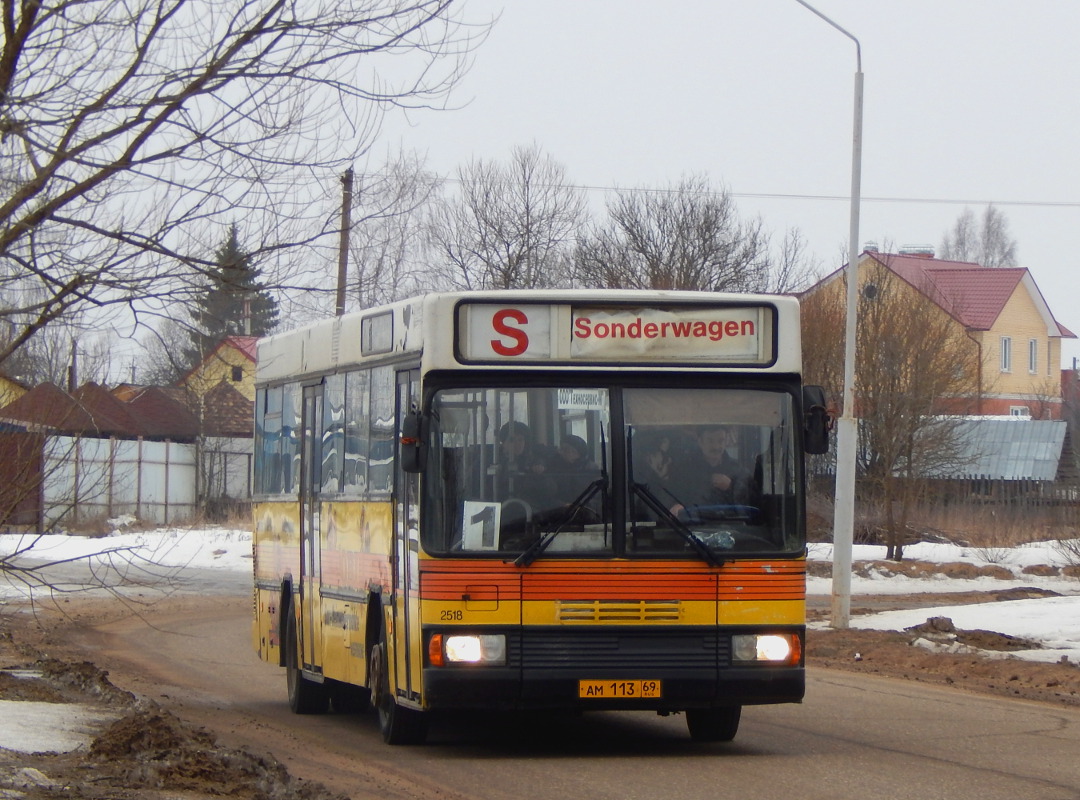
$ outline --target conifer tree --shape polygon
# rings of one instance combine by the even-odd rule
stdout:
[[[185,351],[185,359],[192,366],[198,363],[226,337],[237,335],[263,336],[271,332],[278,323],[278,303],[260,282],[261,271],[252,263],[250,255],[241,245],[237,225],[232,225],[225,241],[215,252],[216,268],[210,273],[205,292],[197,298],[191,320],[190,345]]]

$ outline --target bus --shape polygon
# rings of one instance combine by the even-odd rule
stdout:
[[[258,342],[254,469],[254,645],[263,660],[285,667],[290,708],[300,714],[374,709],[386,743],[422,743],[432,715],[458,711],[637,710],[684,714],[691,739],[724,742],[735,737],[744,705],[799,702],[804,696],[805,584],[804,454],[826,451],[829,421],[821,388],[802,386],[798,300],[785,296],[664,291],[529,290],[431,294],[331,319]]]

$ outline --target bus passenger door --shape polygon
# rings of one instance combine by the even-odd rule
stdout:
[[[396,646],[394,656],[398,693],[416,701],[420,701],[422,665],[422,649],[420,632],[418,559],[419,547],[419,475],[402,471],[400,458],[395,458],[394,524],[395,607]],[[419,370],[397,372],[396,432],[400,434],[405,415],[419,406]]]
[[[300,526],[301,530],[300,587],[299,662],[304,669],[319,671],[321,662],[316,644],[319,631],[316,620],[320,610],[318,602],[321,578],[320,534],[321,440],[322,404],[322,385],[303,387],[301,436]]]

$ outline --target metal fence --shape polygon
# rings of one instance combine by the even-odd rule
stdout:
[[[189,519],[214,508],[234,508],[250,499],[250,440],[216,439],[198,445],[172,442],[57,436],[11,433],[6,449],[19,454],[15,462],[9,460],[0,467],[8,502],[0,504],[0,524],[31,526],[44,530],[130,515],[142,521],[163,524]]]

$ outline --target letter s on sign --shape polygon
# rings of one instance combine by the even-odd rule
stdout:
[[[493,338],[490,342],[492,350],[497,354],[503,356],[518,356],[523,354],[529,346],[529,338],[525,331],[508,324],[508,320],[521,325],[528,325],[528,318],[524,312],[519,309],[501,309],[492,316],[492,325],[494,332],[505,339],[510,339],[514,343],[510,344]]]

